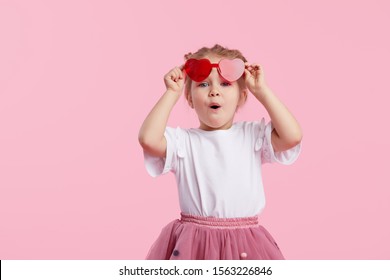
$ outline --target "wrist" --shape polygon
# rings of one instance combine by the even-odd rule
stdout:
[[[272,92],[270,88],[266,85],[265,85],[261,87],[260,87],[253,92],[253,93],[258,100],[260,101],[268,95],[272,94]]]
[[[164,94],[167,95],[173,96],[174,97],[178,97],[176,98],[180,97],[181,93],[182,92],[171,89],[167,89]]]
[[[181,93],[177,91],[171,89],[167,89],[164,94],[165,97],[169,99],[175,101],[173,102],[177,102],[179,99],[181,95]]]

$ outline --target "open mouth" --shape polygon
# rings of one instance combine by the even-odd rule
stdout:
[[[212,103],[208,106],[212,109],[216,110],[220,108],[222,106],[218,104],[220,103],[216,103],[214,102]]]

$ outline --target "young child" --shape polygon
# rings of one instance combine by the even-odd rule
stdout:
[[[291,164],[298,158],[302,133],[299,125],[293,116],[266,84],[263,69],[259,64],[249,64],[240,51],[228,49],[216,44],[213,48],[201,48],[195,54],[190,53],[185,56],[186,62],[184,66],[172,68],[164,77],[166,91],[146,118],[139,132],[139,141],[143,149],[146,169],[151,176],[155,177],[170,171],[174,173],[177,181],[181,212],[181,218],[170,223],[164,228],[147,255],[148,259],[285,259],[274,239],[266,229],[258,223],[258,216],[266,205],[262,181],[261,164],[275,161],[284,164]],[[199,128],[172,128],[166,126],[171,111],[181,95],[183,88],[190,107],[194,109],[199,119]],[[265,108],[272,120],[265,126],[265,120],[233,123],[236,110],[245,103],[247,96],[248,89]]]

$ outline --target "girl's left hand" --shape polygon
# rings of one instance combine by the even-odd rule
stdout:
[[[262,68],[259,64],[254,64],[250,65],[247,61],[245,64],[245,71],[244,69],[245,75],[244,79],[247,87],[253,94],[257,96],[262,94],[263,89],[267,88],[265,81],[264,72]]]

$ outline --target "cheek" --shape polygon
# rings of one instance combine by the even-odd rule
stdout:
[[[236,89],[229,91],[225,96],[230,100],[228,101],[235,103],[233,102],[238,102],[239,98],[240,98],[240,94],[238,89]]]
[[[199,90],[194,90],[196,91],[192,91],[192,99],[194,103],[204,102],[205,98],[206,99],[207,96],[208,95],[203,92]]]

